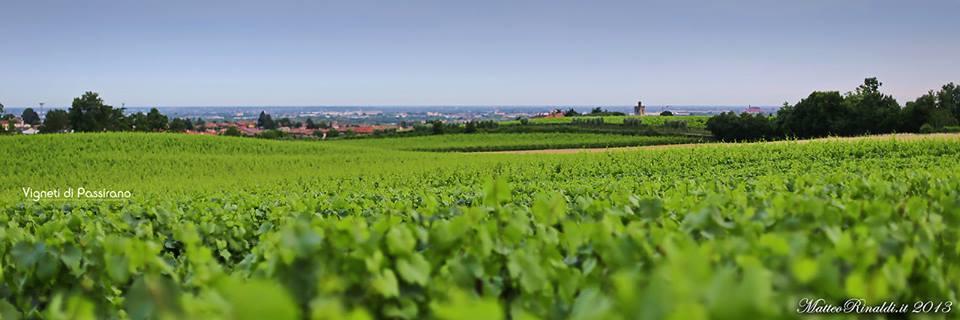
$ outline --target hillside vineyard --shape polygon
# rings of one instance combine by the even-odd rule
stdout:
[[[34,318],[300,319],[370,318],[515,319],[552,318],[591,319],[757,319],[805,317],[795,311],[803,298],[839,301],[855,296],[872,305],[887,301],[931,303],[942,311],[954,308],[960,284],[960,141],[955,137],[705,145],[694,148],[575,154],[476,154],[404,151],[403,140],[394,143],[282,141],[164,134],[102,133],[0,137],[0,231],[0,315]],[[114,201],[25,199],[22,189],[43,190],[75,188],[129,191],[132,197]],[[453,150],[464,141],[449,140],[443,147]]]

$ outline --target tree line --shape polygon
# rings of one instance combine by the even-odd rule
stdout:
[[[72,130],[78,132],[129,131],[156,132],[168,131],[175,132],[183,132],[189,130],[205,131],[206,123],[203,119],[171,118],[163,114],[156,108],[151,108],[147,113],[139,112],[128,115],[124,115],[125,108],[116,108],[104,103],[98,93],[92,92],[86,92],[81,96],[73,99],[69,110],[57,109],[50,110],[42,120],[33,108],[25,108],[21,114],[21,118],[24,123],[34,126],[39,125],[39,133],[51,133],[66,132]],[[4,114],[2,104],[0,104],[0,114],[5,121],[15,118],[13,114]],[[289,119],[281,119],[280,125],[289,124]],[[308,121],[307,126],[313,126],[312,121]],[[240,135],[239,130],[235,130],[234,135]],[[13,131],[12,127],[13,123],[9,122],[11,128],[7,131]]]
[[[960,86],[953,83],[946,84],[937,91],[931,91],[902,107],[893,97],[880,91],[882,83],[875,78],[866,78],[864,83],[853,91],[842,94],[837,91],[815,91],[794,105],[785,104],[774,116],[757,114],[726,112],[710,118],[705,126],[716,138],[727,141],[742,141],[790,138],[812,138],[830,136],[850,136],[870,134],[932,132],[956,130],[960,116]]]
[[[42,121],[33,108],[25,108],[20,117],[24,123],[32,125],[40,125],[39,132],[44,133],[50,133],[65,132],[71,130],[79,132],[128,131],[143,131],[148,132],[193,130],[205,126],[205,122],[201,119],[194,120],[181,118],[169,118],[154,107],[146,113],[139,112],[128,115],[124,114],[124,108],[118,108],[105,104],[98,94],[94,92],[86,92],[81,96],[73,99],[69,110],[57,109],[50,110]]]

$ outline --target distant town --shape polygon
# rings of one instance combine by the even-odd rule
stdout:
[[[343,106],[294,107],[128,107],[121,104],[121,110],[127,117],[140,113],[148,115],[153,108],[166,117],[169,123],[165,129],[191,134],[222,135],[230,128],[236,128],[235,134],[250,136],[260,135],[264,130],[276,130],[294,137],[318,137],[325,138],[329,135],[369,135],[381,132],[401,132],[413,130],[414,126],[438,121],[451,124],[463,124],[473,121],[507,121],[527,118],[560,117],[570,110],[585,112],[598,108],[615,113],[640,115],[634,106],[381,106],[365,107]],[[4,130],[24,134],[41,133],[40,126],[50,110],[70,108],[39,105],[35,107],[7,108],[5,117],[0,122]],[[644,115],[658,115],[665,112],[675,115],[714,115],[729,111],[774,114],[779,107],[762,106],[645,106]],[[264,124],[263,115],[267,115],[274,124]],[[23,113],[28,110],[36,115],[36,120]]]

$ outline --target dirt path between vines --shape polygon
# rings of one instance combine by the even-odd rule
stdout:
[[[596,148],[550,149],[528,150],[495,151],[485,152],[470,152],[481,154],[565,154],[586,153],[609,152],[624,152],[642,150],[673,149],[680,148],[706,147],[727,146],[740,146],[753,143],[691,143],[689,144],[676,144],[624,147]],[[754,142],[758,144],[789,143],[805,143],[813,141],[846,141],[869,140],[897,140],[901,141],[924,140],[928,139],[937,140],[956,140],[960,143],[960,133],[936,133],[934,134],[893,134],[851,137],[838,137],[822,138],[803,140],[790,140],[767,142]]]

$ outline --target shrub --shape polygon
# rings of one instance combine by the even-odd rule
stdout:
[[[242,133],[237,127],[233,126],[229,126],[222,134],[222,135],[227,136],[242,136]]]

